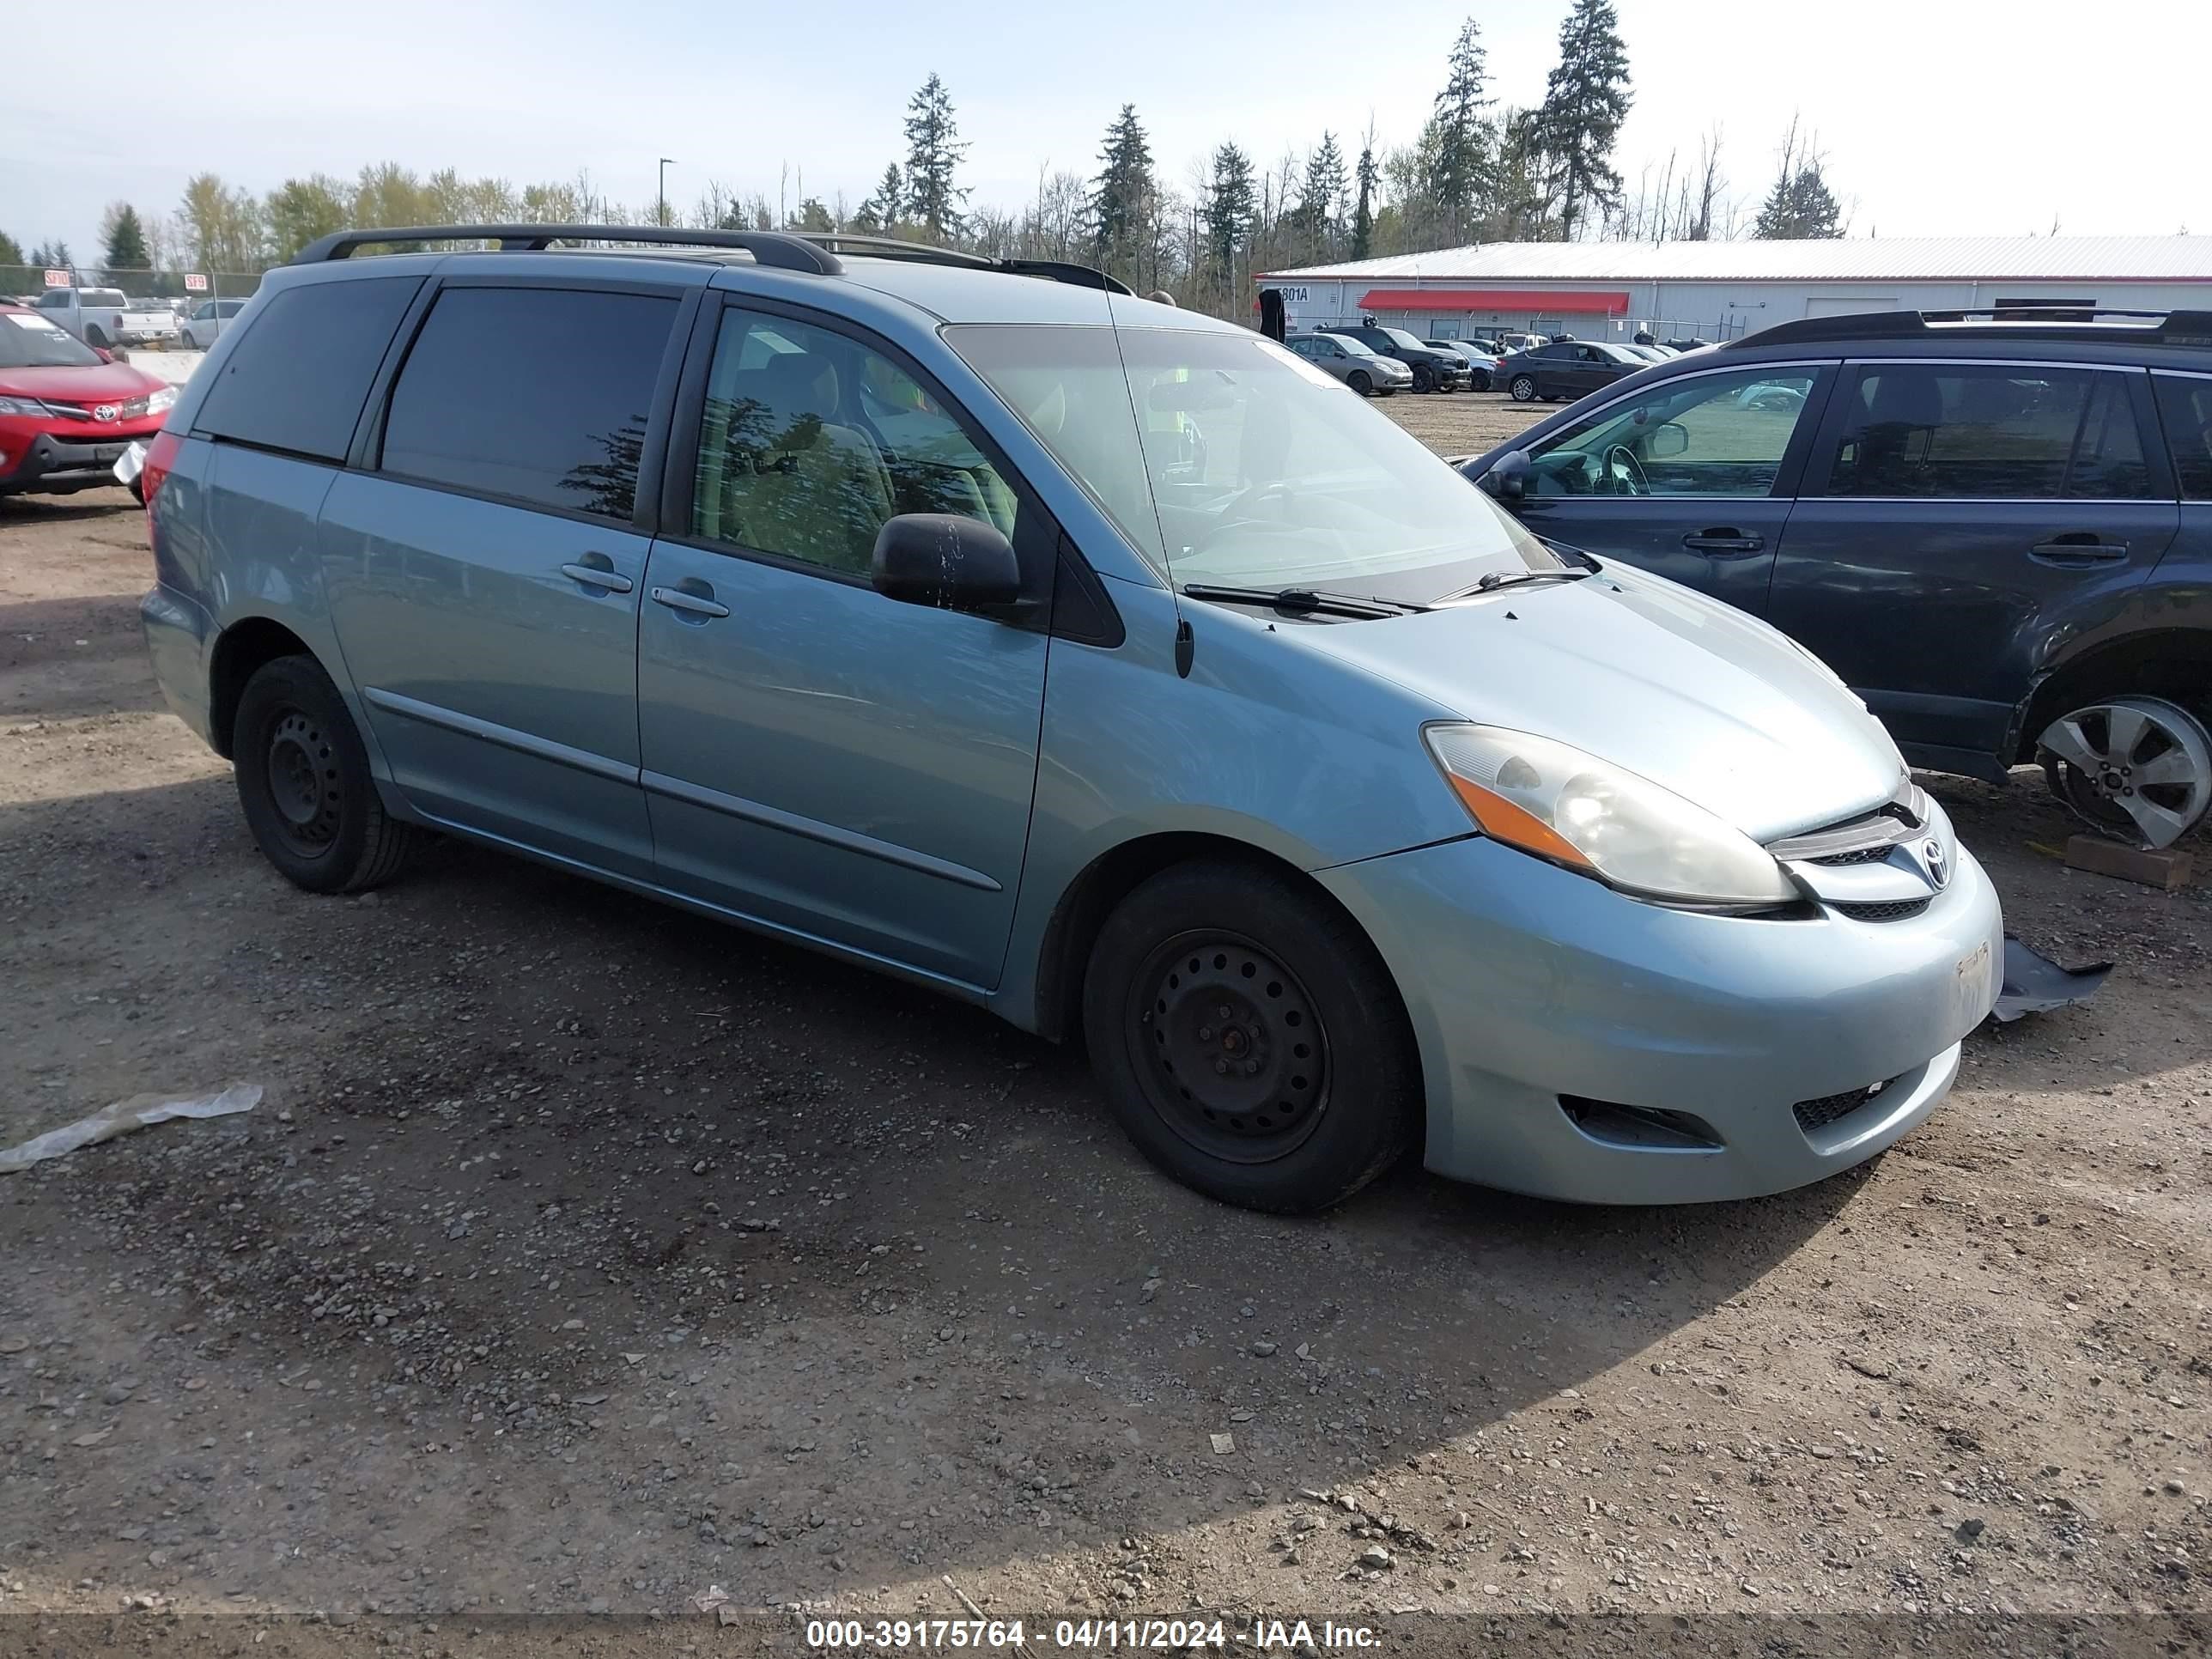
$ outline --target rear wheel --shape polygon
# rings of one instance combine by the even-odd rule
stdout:
[[[85,337],[88,343],[94,347],[106,348],[111,343],[109,337],[98,325],[88,325]]]
[[[1347,377],[1346,385],[1358,394],[1365,397],[1372,396],[1373,388],[1372,381],[1364,371],[1354,370]]]
[[[1522,374],[1514,376],[1510,383],[1509,390],[1513,399],[1517,402],[1529,402],[1536,399],[1537,384],[1533,375]]]
[[[232,737],[237,784],[247,824],[265,856],[289,880],[308,890],[328,893],[363,890],[396,876],[416,838],[412,828],[388,817],[377,793],[362,739],[336,686],[313,658],[298,655],[273,659],[254,673],[241,696]]]
[[[1138,887],[1108,918],[1085,974],[1084,1016],[1090,1051],[1118,1121],[1150,1161],[1188,1186],[1227,1202],[1276,1212],[1310,1213],[1341,1202],[1386,1169],[1412,1144],[1420,1103],[1419,1069],[1394,982],[1365,939],[1345,915],[1282,876],[1231,863],[1210,861],[1173,867]]]
[[[2203,821],[2212,805],[2212,737],[2203,720],[2179,704],[2149,696],[2124,696],[2075,709],[2047,726],[2038,739],[2039,757],[2052,793],[2080,817],[2105,835],[2152,848],[2171,846]]]

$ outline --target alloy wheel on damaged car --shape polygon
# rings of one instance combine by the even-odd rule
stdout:
[[[2178,704],[2152,697],[2123,697],[2077,708],[2050,724],[2039,738],[2039,756],[2053,793],[2081,818],[2103,833],[2156,849],[2170,846],[2203,819],[2212,803],[2212,737],[2197,717]]]

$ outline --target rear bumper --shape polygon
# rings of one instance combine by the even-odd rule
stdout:
[[[210,708],[209,652],[216,630],[212,618],[195,602],[167,586],[158,584],[141,599],[141,621],[156,681],[169,708],[197,734],[213,747]]]
[[[112,468],[132,441],[149,441],[161,429],[162,417],[101,426],[97,430],[62,435],[50,430],[19,434],[0,426],[0,493],[38,492],[67,493],[88,488],[117,485]]]
[[[1425,1163],[1448,1176],[1573,1201],[1644,1204],[1738,1199],[1786,1190],[1845,1170],[1882,1151],[1927,1117],[1956,1077],[1961,1039],[1989,1013],[2000,981],[2003,934],[1996,897],[1978,863],[1960,848],[1953,880],[1918,918],[1875,924],[1841,918],[1764,921],[1647,906],[1492,842],[1472,838],[1316,872],[1367,929],[1399,984],[1420,1048],[1427,1097]]]

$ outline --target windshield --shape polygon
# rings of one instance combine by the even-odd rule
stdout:
[[[1403,329],[1384,327],[1380,331],[1401,349],[1425,349],[1423,342]]]
[[[1340,345],[1350,354],[1360,356],[1373,357],[1377,355],[1366,344],[1355,337],[1334,335],[1328,337]]]
[[[1255,333],[1179,329],[981,325],[950,327],[944,337],[1105,511],[1132,544],[1177,582],[1269,587],[1301,586],[1422,601],[1466,587],[1489,573],[1568,568],[1427,448],[1320,369]]]
[[[102,361],[92,349],[47,319],[29,313],[0,313],[0,368],[98,366]]]

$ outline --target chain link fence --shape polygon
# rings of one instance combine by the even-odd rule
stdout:
[[[155,301],[181,313],[207,301],[249,299],[258,289],[261,274],[177,270],[109,270],[96,267],[44,267],[33,265],[0,265],[0,298],[35,306],[51,290],[118,290],[127,301]]]

